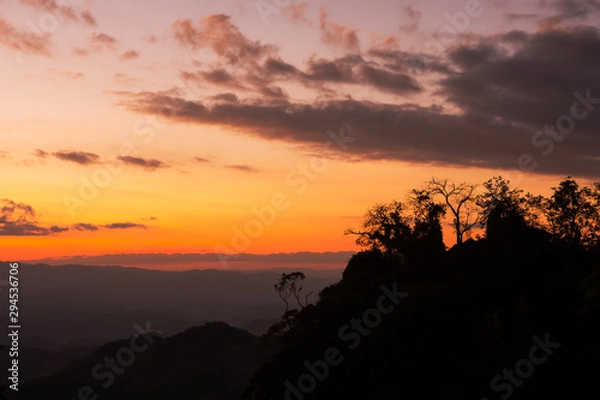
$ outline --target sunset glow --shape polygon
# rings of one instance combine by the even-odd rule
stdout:
[[[578,110],[587,116],[576,120],[573,132],[552,143],[549,135],[532,139],[546,125],[558,124],[581,97],[599,98],[598,73],[584,58],[600,57],[597,13],[570,15],[553,2],[541,7],[538,1],[475,1],[419,2],[375,1],[279,2],[174,0],[162,1],[0,0],[0,59],[3,100],[0,115],[3,125],[0,160],[3,207],[0,250],[4,259],[21,261],[78,256],[137,253],[275,253],[355,251],[354,237],[343,235],[346,229],[359,226],[366,211],[375,204],[403,199],[407,192],[434,176],[479,183],[500,174],[524,190],[545,195],[568,174],[587,184],[600,176],[599,105],[580,103]],[[445,229],[446,246],[454,244],[450,226]],[[546,65],[548,73],[536,72],[535,65]],[[574,48],[570,59],[559,56]]]

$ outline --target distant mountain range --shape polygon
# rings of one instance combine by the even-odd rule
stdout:
[[[239,399],[255,369],[267,360],[273,352],[260,345],[260,339],[246,331],[232,327],[219,321],[191,328],[170,337],[161,336],[157,333],[136,335],[124,340],[113,341],[97,348],[48,377],[37,379],[21,387],[18,398],[41,398],[64,399],[78,398],[79,393],[105,400],[146,399],[185,399],[226,400]]]
[[[197,270],[178,272],[172,272],[110,266],[91,266],[75,265],[57,266],[20,264],[20,308],[23,325],[21,343],[25,348],[35,348],[57,352],[67,348],[87,348],[135,333],[132,325],[151,323],[152,327],[170,336],[189,327],[211,321],[223,321],[233,326],[245,327],[255,334],[261,334],[283,313],[284,307],[273,287],[282,271]],[[339,281],[342,271],[324,271],[305,269],[307,290],[315,290],[314,300],[319,291],[330,284]],[[1,263],[0,276],[7,276],[8,263]],[[0,305],[7,310],[7,296],[0,296]],[[1,338],[0,344],[7,344],[7,338]]]

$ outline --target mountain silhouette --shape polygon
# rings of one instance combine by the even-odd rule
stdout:
[[[164,338],[155,333],[150,335],[146,346],[144,335],[107,343],[61,370],[47,377],[35,380],[22,387],[19,394],[20,398],[77,398],[79,391],[86,387],[99,398],[112,400],[133,399],[195,398],[221,400],[238,398],[256,367],[268,357],[269,351],[260,346],[260,339],[245,331],[220,322],[215,322],[190,328],[178,334]],[[126,356],[133,340],[135,346],[147,348],[136,354],[131,361]],[[106,357],[115,360],[115,370],[111,369],[111,364],[105,363]]]
[[[399,202],[375,206],[368,214],[362,229],[347,232],[358,235],[357,243],[367,247],[349,260],[341,281],[322,290],[316,303],[290,311],[264,337],[265,342],[276,345],[276,352],[270,360],[257,370],[243,396],[244,400],[282,399],[289,400],[345,398],[379,400],[410,398],[475,399],[579,399],[600,398],[600,346],[600,192],[600,186],[580,189],[570,178],[562,182],[551,198],[523,196],[500,178],[485,183],[489,192],[471,199],[472,187],[439,181],[445,195],[466,187],[458,202],[476,201],[483,210],[477,222],[466,223],[466,216],[454,208],[455,229],[470,229],[478,225],[484,229],[485,237],[467,238],[446,251],[441,248],[441,205],[426,191],[414,191],[410,208]]]

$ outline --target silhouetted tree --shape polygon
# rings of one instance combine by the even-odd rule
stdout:
[[[498,237],[520,229],[527,225],[526,220],[529,215],[527,208],[527,200],[521,189],[510,189],[510,181],[504,179],[500,176],[496,176],[483,183],[484,191],[477,196],[476,203],[481,209],[479,220],[479,224],[486,229],[486,236],[490,238]]]
[[[586,186],[581,187],[570,176],[557,186],[552,188],[554,192],[550,198],[539,196],[531,197],[530,203],[541,211],[549,225],[548,230],[556,237],[576,245],[593,246],[598,245],[600,238],[600,213],[598,183],[592,188]]]
[[[543,214],[531,215],[532,196],[510,187],[508,181],[495,177],[484,183],[484,192],[477,199],[482,214],[479,220],[490,233],[500,239],[466,240],[435,259],[428,258],[428,240],[439,243],[443,213],[448,205],[435,203],[438,195],[428,190],[413,190],[405,203],[379,204],[369,211],[361,230],[346,232],[359,235],[357,243],[370,249],[356,253],[349,261],[341,281],[321,291],[317,303],[292,312],[291,326],[283,321],[269,331],[282,339],[273,358],[257,371],[243,398],[247,400],[278,398],[328,399],[332,398],[389,399],[416,397],[455,399],[512,397],[516,399],[597,399],[600,352],[596,342],[600,329],[600,254],[585,247],[568,246],[532,226],[531,221]],[[576,187],[573,182],[562,182],[549,200],[538,196],[558,235],[586,238],[599,233],[592,230],[600,202],[600,183],[588,189]],[[513,385],[506,372],[535,349],[541,355],[540,341],[555,343],[549,361],[519,386]],[[379,307],[393,304],[394,292],[410,291],[409,301],[385,312]],[[332,349],[339,352],[341,362],[327,366],[323,358]],[[464,205],[459,209],[453,201],[458,222],[466,218]],[[405,261],[405,268],[397,268],[398,260],[388,254],[400,254]],[[473,202],[474,191],[468,190],[463,198]],[[306,391],[307,373],[315,383]],[[372,318],[376,309],[381,312],[380,319]],[[323,370],[327,370],[327,379],[320,379]],[[495,383],[506,382],[502,391]]]
[[[450,210],[454,218],[452,223],[455,231],[457,244],[463,243],[463,237],[477,225],[478,219],[475,201],[477,185],[469,184],[465,182],[457,184],[447,178],[441,179],[434,177],[426,183],[427,187],[432,196],[438,196],[442,198],[444,202]]]
[[[367,247],[372,254],[380,253],[384,258],[397,259],[404,263],[418,259],[426,263],[433,261],[445,251],[441,223],[441,219],[445,213],[445,205],[436,203],[431,196],[431,192],[425,189],[412,189],[405,204],[395,201],[388,204],[378,204],[368,211],[361,231],[347,230],[346,234],[358,235],[356,242],[359,246]]]
[[[366,247],[374,251],[380,251],[384,254],[390,256],[401,256],[412,235],[412,230],[410,226],[410,219],[404,215],[404,205],[395,200],[388,204],[377,204],[367,212],[365,219],[362,226],[362,230],[355,231],[350,229],[344,233],[358,235],[356,242],[359,246]]]
[[[302,283],[305,279],[305,275],[299,271],[289,273],[282,273],[278,282],[274,287],[280,297],[285,305],[285,310],[280,321],[270,327],[268,331],[263,337],[263,341],[270,345],[276,345],[280,343],[287,332],[295,326],[297,322],[296,318],[301,310],[305,308],[308,304],[308,299],[313,292],[306,293],[303,300],[301,297],[304,287]],[[290,300],[291,296],[295,299],[300,309],[290,309]]]
[[[435,202],[430,191],[423,189],[413,189],[409,195],[409,204],[413,213],[414,225],[412,230],[414,239],[421,242],[425,251],[442,252],[446,249],[443,241],[443,234],[441,220],[446,213],[446,205]]]
[[[304,304],[302,304],[302,300],[300,296],[304,288],[302,282],[305,278],[305,275],[299,271],[289,273],[282,273],[279,282],[273,286],[280,297],[285,304],[286,308],[284,312],[288,313],[290,305],[288,299],[292,296],[295,298],[297,303],[300,308],[304,308],[308,303],[308,299],[313,292],[312,291],[305,295]]]

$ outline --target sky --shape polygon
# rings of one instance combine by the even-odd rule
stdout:
[[[206,254],[254,254],[295,253],[299,262],[309,254],[312,263],[343,263],[356,246],[344,230],[357,227],[373,204],[402,200],[408,191],[434,176],[479,183],[499,174],[524,190],[543,195],[568,175],[583,183],[597,181],[600,173],[600,0],[579,0],[319,1],[269,0],[147,0],[0,0],[0,67],[2,132],[0,138],[0,252],[5,260],[100,260],[143,265],[153,253],[168,268],[168,255],[189,255],[184,262],[203,261]],[[450,227],[445,232],[447,245],[453,243]]]

